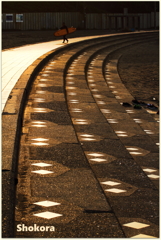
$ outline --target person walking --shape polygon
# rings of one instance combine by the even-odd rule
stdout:
[[[65,26],[65,22],[63,22],[62,27],[59,29],[66,29],[67,30],[67,34],[68,34],[68,29],[66,25]],[[68,44],[68,40],[66,36],[66,35],[63,35],[63,42],[64,44],[66,39],[67,42]]]

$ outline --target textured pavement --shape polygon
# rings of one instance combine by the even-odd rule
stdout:
[[[35,80],[30,93],[24,114],[18,170],[18,180],[16,200],[15,237],[105,237],[109,238],[140,237],[158,237],[158,205],[158,145],[158,119],[156,114],[150,114],[144,109],[125,108],[120,104],[124,101],[130,101],[134,99],[121,82],[117,70],[117,65],[120,55],[119,51],[113,53],[104,71],[105,79],[102,74],[102,65],[104,57],[112,51],[111,46],[109,53],[104,51],[91,58],[91,63],[86,65],[87,75],[84,74],[84,68],[87,58],[98,50],[98,45],[92,50],[79,55],[78,50],[66,51],[61,55],[56,56],[35,76]],[[31,231],[23,232],[16,231],[16,225],[22,222],[28,226],[34,224],[55,226],[55,232],[36,232]],[[6,125],[12,110],[14,118],[13,101],[10,107],[6,106],[5,111]],[[76,57],[67,65],[68,59],[77,53]],[[8,170],[12,170],[13,166],[4,164]],[[65,78],[62,71],[67,66]],[[29,75],[32,68],[28,70]],[[149,160],[153,158],[153,163]]]
[[[4,51],[2,51],[2,112],[3,110],[6,102],[12,89],[15,85],[23,72],[37,59],[43,55],[50,51],[58,48],[64,46],[64,44],[62,44],[62,40],[59,39],[54,41],[42,43],[27,45],[21,47],[9,49]],[[102,36],[100,35],[96,36],[90,36],[74,38],[69,38],[69,42],[68,44],[76,42],[83,40],[100,37]]]

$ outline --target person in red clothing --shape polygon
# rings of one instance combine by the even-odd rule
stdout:
[[[65,26],[65,22],[63,22],[62,27],[59,29],[66,29],[67,30],[67,34],[68,34],[68,29],[66,25]],[[63,35],[63,42],[64,44],[66,39],[67,42],[68,44],[68,40],[66,36],[66,35]]]

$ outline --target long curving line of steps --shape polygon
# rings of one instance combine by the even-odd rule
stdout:
[[[131,110],[131,108],[125,110],[125,107],[119,105],[123,101],[130,101],[134,99],[128,92],[121,82],[117,72],[117,63],[118,59],[112,59],[107,67],[107,81],[109,85],[107,86],[101,74],[102,68],[102,59],[106,58],[107,51],[106,53],[99,55],[88,65],[90,66],[87,71],[87,81],[93,97],[100,110],[106,118],[111,127],[115,132],[115,134],[119,137],[125,148],[130,154],[134,161],[131,161],[130,157],[125,157],[125,150],[116,144],[118,141],[112,139],[114,138],[105,127],[107,124],[101,122],[101,115],[96,114],[93,109],[88,109],[88,114],[79,101],[76,96],[74,100],[69,99],[69,110],[71,107],[71,117],[75,117],[73,121],[78,138],[96,176],[100,181],[107,196],[111,203],[116,209],[120,201],[120,196],[129,196],[123,200],[127,206],[124,206],[123,211],[118,211],[116,216],[119,216],[119,220],[125,228],[125,233],[130,220],[124,216],[129,215],[129,210],[131,213],[131,221],[133,216],[133,221],[138,220],[136,221],[144,222],[147,217],[145,210],[137,215],[136,211],[140,206],[140,202],[144,201],[145,208],[148,208],[150,200],[145,194],[143,190],[140,195],[140,189],[149,186],[149,192],[154,187],[153,195],[155,195],[156,188],[151,183],[152,180],[158,189],[158,157],[159,159],[158,149],[159,131],[158,118],[155,114],[155,121],[144,109],[140,110]],[[114,196],[118,196],[118,201],[113,205],[113,199],[109,198]],[[138,199],[138,206],[135,204],[131,205],[135,197]],[[77,108],[73,108],[70,106],[72,101],[77,104]],[[83,95],[77,97],[85,100],[88,97]],[[119,165],[126,165],[120,167],[118,172],[118,161],[120,160]],[[137,234],[138,237],[145,237],[146,235]],[[145,177],[143,180],[144,173],[151,179]],[[67,90],[72,89],[77,89],[74,87],[71,88],[67,87]],[[102,152],[103,139],[105,143]],[[137,197],[138,193],[139,192],[141,200]],[[121,92],[121,96],[117,96],[119,91]],[[151,214],[153,214],[153,206],[151,209]],[[77,94],[72,93],[66,95],[75,95]],[[115,184],[118,188],[112,188]],[[115,161],[112,167],[111,162]],[[73,70],[71,71],[76,72],[77,69]],[[79,118],[75,118],[77,114]],[[85,124],[85,128],[81,126]],[[108,137],[104,135],[108,133]],[[128,161],[128,165],[124,163]],[[124,180],[123,183],[119,181]],[[80,65],[78,61],[78,66]],[[90,116],[88,115],[90,111]]]
[[[156,145],[157,127],[153,128],[153,122],[157,123],[151,115],[142,109],[142,115],[144,119],[137,117],[140,110],[128,109],[120,104],[124,99],[129,100],[133,99],[121,82],[117,72],[117,63],[121,54],[116,51],[132,44],[138,44],[154,37],[149,34],[136,34],[136,38],[132,36],[126,36],[95,40],[78,45],[70,46],[70,50],[66,49],[52,58],[38,74],[34,81],[25,107],[20,147],[18,167],[18,182],[16,196],[15,225],[15,237],[104,237],[113,238],[158,236],[157,214],[158,194],[156,181],[148,175],[146,169],[157,171],[158,167],[152,168],[147,158],[158,154],[158,146]],[[54,226],[55,231],[45,231],[32,231],[18,231],[17,226],[22,223],[29,227],[35,224],[42,226]],[[150,131],[156,133],[149,135],[145,132],[149,119],[152,121]],[[140,147],[140,139],[147,142]],[[122,94],[118,94],[120,89]],[[148,141],[149,145],[145,148]]]

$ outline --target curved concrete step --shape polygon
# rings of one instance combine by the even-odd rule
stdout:
[[[26,225],[34,221],[36,224],[55,224],[57,231],[53,233],[45,232],[43,237],[67,237],[83,237],[84,231],[90,237],[116,237],[135,236],[133,232],[126,232],[124,225],[129,219],[125,213],[119,212],[116,206],[118,201],[113,201],[113,196],[107,196],[107,193],[114,194],[104,188],[106,180],[112,183],[113,179],[117,179],[117,185],[122,184],[125,188],[123,195],[127,200],[127,194],[133,195],[137,187],[129,181],[130,172],[126,181],[122,181],[122,175],[118,178],[113,175],[106,175],[106,168],[115,162],[116,166],[118,165],[118,161],[115,156],[109,154],[112,150],[111,146],[115,146],[114,153],[118,146],[120,150],[118,157],[123,162],[122,157],[126,156],[134,166],[135,172],[140,173],[137,184],[139,185],[139,181],[143,173],[136,163],[135,164],[125,147],[107,121],[105,110],[98,104],[97,98],[89,88],[91,78],[87,76],[89,83],[87,85],[86,76],[87,75],[84,71],[87,62],[91,61],[98,51],[115,45],[115,47],[120,44],[126,45],[127,40],[124,36],[114,42],[114,38],[109,39],[98,39],[94,42],[86,42],[73,46],[54,55],[53,59],[40,71],[33,82],[32,87],[25,110],[24,115],[18,171],[18,183],[16,213],[16,224],[23,220]],[[96,62],[101,64],[96,73],[98,82],[102,83],[101,88],[107,86],[100,69],[103,62],[104,56],[101,60],[101,53],[99,58]],[[47,218],[37,215],[41,213],[47,208],[39,203],[41,201],[51,201],[55,198],[55,203],[48,209]],[[15,236],[39,237],[43,233],[17,232],[15,228]],[[108,164],[104,163],[102,172],[101,163],[98,164],[94,161],[103,158],[108,159]],[[150,223],[151,234],[158,227]],[[6,170],[14,169],[11,161]],[[55,209],[57,216],[51,216],[51,212]],[[10,115],[7,110],[2,117]],[[102,229],[96,230],[99,223]],[[148,182],[149,186],[152,186],[148,179],[145,177]],[[144,223],[150,220],[142,219]],[[66,90],[63,88],[66,81]],[[67,108],[66,101],[69,107],[69,113]],[[64,231],[61,226],[66,226]],[[113,227],[107,227],[113,223]],[[86,118],[82,117],[85,112]],[[80,230],[83,225],[83,232]],[[102,151],[104,156],[96,154],[102,154]],[[74,231],[79,228],[78,232]],[[22,111],[18,113],[22,115]],[[86,132],[90,129],[90,133]],[[78,223],[82,222],[82,226]],[[102,145],[100,149],[100,142]]]
[[[121,97],[116,97],[116,90],[113,94],[110,87],[111,85],[107,86],[102,75],[102,66],[104,57],[100,54],[94,58],[91,62],[90,66],[86,71],[88,86],[84,82],[84,69],[80,70],[80,64],[82,67],[83,63],[82,57],[86,62],[86,55],[81,57],[81,62],[78,58],[76,64],[71,65],[71,71],[75,72],[79,71],[79,79],[76,74],[66,76],[67,84],[67,97],[69,109],[76,133],[85,154],[95,175],[100,182],[104,191],[107,196],[110,203],[124,230],[127,237],[131,237],[132,233],[125,226],[125,221],[129,221],[125,216],[131,211],[130,217],[135,219],[137,214],[138,219],[144,221],[147,217],[141,212],[136,214],[136,204],[131,206],[132,199],[136,197],[138,202],[138,209],[141,202],[144,200],[145,208],[149,207],[149,202],[146,206],[146,198],[145,193],[140,189],[148,187],[150,192],[154,187],[151,181],[158,187],[158,168],[151,168],[151,161],[147,160],[153,158],[153,166],[158,164],[158,148],[152,138],[144,132],[146,124],[130,117],[129,113],[125,111],[125,107],[120,106]],[[132,100],[133,98],[122,84],[118,76],[117,69],[117,59],[112,59],[108,67],[108,74],[110,74],[110,81],[114,80],[113,84],[119,85],[117,90],[120,89],[126,100]],[[121,195],[127,205],[123,210],[116,209],[117,204],[119,204]],[[150,122],[154,119],[144,110],[142,110],[143,113]],[[158,127],[154,126],[157,138],[158,138]],[[138,110],[131,110],[134,114],[138,114]],[[102,113],[108,121],[106,123],[102,117]],[[117,196],[115,203],[113,204],[113,196]],[[118,137],[120,140],[120,145],[118,145]],[[92,101],[91,95],[96,100]],[[119,188],[111,188],[116,185]],[[155,174],[148,174],[155,171]],[[120,165],[120,171],[118,165],[118,161]],[[128,165],[124,162],[129,161]],[[154,232],[157,226],[154,226]],[[72,87],[68,86],[72,83]],[[131,157],[127,154],[130,153]]]

